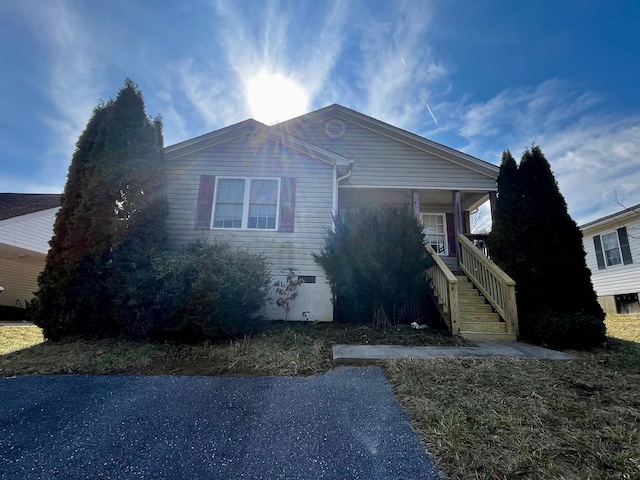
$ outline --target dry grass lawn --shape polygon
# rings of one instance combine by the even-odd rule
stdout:
[[[43,341],[40,329],[36,327],[0,327],[0,376],[39,374],[87,373],[96,374],[126,374],[235,375],[309,375],[332,369],[331,345],[338,343],[429,345],[449,345],[468,344],[463,340],[427,330],[416,331],[405,325],[381,332],[365,326],[349,326],[338,324],[277,324],[260,334],[232,341],[194,345],[160,344],[111,340],[86,341],[81,339],[52,343]]]
[[[611,316],[607,319],[609,347],[588,352],[575,352],[577,360],[568,361],[500,359],[480,360],[405,360],[390,362],[385,370],[400,400],[410,413],[429,450],[435,457],[442,471],[452,479],[638,479],[640,473],[640,316]]]

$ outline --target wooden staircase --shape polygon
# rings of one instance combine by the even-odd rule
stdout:
[[[454,272],[455,276],[458,281],[458,293],[459,315],[460,320],[459,331],[460,336],[470,341],[516,341],[516,333],[507,333],[506,324],[501,320],[499,315],[493,311],[491,305],[487,303],[484,296],[476,289],[471,281],[461,272]]]

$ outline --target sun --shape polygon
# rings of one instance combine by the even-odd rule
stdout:
[[[308,97],[304,90],[294,81],[279,74],[271,74],[263,71],[247,83],[247,100],[253,118],[263,123],[270,125],[307,113],[308,105]]]

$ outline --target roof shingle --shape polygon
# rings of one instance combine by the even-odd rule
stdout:
[[[61,194],[36,194],[14,193],[0,193],[0,220],[3,220],[44,210],[59,207],[61,200]]]

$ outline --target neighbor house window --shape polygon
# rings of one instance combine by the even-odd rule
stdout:
[[[425,236],[425,239],[438,254],[443,255],[448,255],[448,248],[446,222],[444,214],[423,214],[422,218],[423,222],[423,232]]]
[[[280,192],[280,178],[233,178],[217,177],[216,181],[213,222],[213,228],[258,229],[276,230],[277,226]]]
[[[622,258],[617,232],[613,232],[601,236],[603,252],[607,266],[611,266],[618,265],[622,263]]]
[[[621,227],[615,231],[599,235],[595,235],[593,239],[597,265],[600,270],[623,264],[628,265],[633,263],[633,261],[626,227]]]

